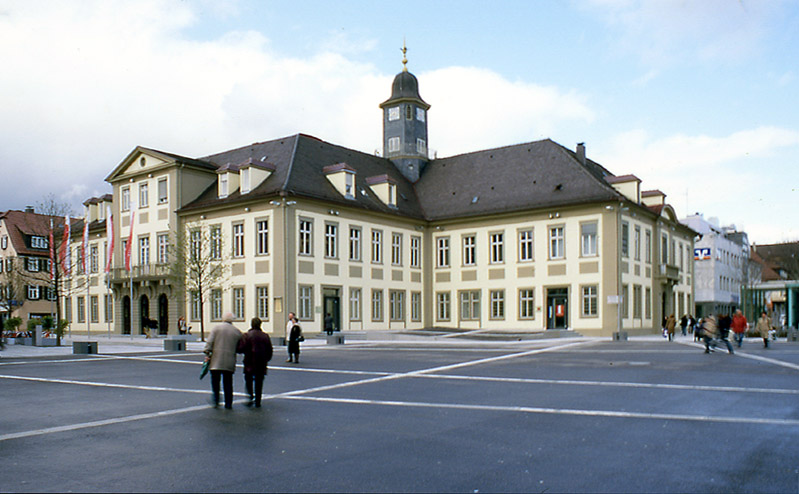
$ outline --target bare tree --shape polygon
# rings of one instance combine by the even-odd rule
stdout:
[[[10,319],[15,311],[21,309],[25,302],[25,282],[18,271],[18,262],[10,258],[5,260],[5,264],[2,268],[2,276],[0,276],[0,309],[6,314],[6,320]],[[5,341],[4,327],[0,327],[0,331],[3,335],[2,340]],[[4,262],[0,259],[0,263]]]
[[[199,305],[199,312],[201,340],[205,341],[204,321],[205,303],[210,293],[215,289],[223,289],[229,279],[229,255],[223,247],[224,243],[221,232],[221,228],[217,226],[208,227],[199,222],[185,224],[183,229],[177,232],[171,251],[173,261],[170,265],[171,269],[170,277],[175,286],[179,288],[178,292],[183,294],[183,301],[187,297],[191,304],[196,300]]]

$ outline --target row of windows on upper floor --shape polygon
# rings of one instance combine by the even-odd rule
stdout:
[[[51,286],[28,285],[0,284],[0,299],[4,301],[18,301],[23,299],[32,301],[41,300],[45,300],[52,301],[56,300],[55,291]]]
[[[28,236],[29,240],[30,248],[39,249],[49,249],[49,241],[47,237],[35,235]],[[0,238],[0,249],[4,250],[8,248],[9,242],[8,235],[3,235]]]
[[[150,187],[149,180],[143,180],[137,184],[138,194],[138,203],[132,203],[131,190],[134,186],[128,185],[120,187],[121,211],[128,211],[132,209],[144,208],[149,207],[150,201]],[[168,201],[168,177],[161,177],[157,179],[157,204],[166,204]]]

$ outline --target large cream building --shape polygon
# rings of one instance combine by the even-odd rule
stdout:
[[[106,209],[114,218],[113,270],[74,276],[95,276],[85,292],[65,299],[73,333],[86,330],[86,306],[98,305],[95,328],[123,334],[141,334],[144,320],[156,320],[160,334],[176,334],[180,316],[199,334],[200,296],[182,292],[169,275],[177,234],[189,225],[216,244],[214,256],[228,268],[226,277],[202,296],[206,331],[229,310],[242,330],[257,315],[272,334],[283,335],[288,311],[296,312],[307,333],[321,330],[326,313],[332,315],[337,330],[384,330],[436,328],[493,329],[520,332],[571,329],[586,335],[611,335],[620,330],[635,334],[659,331],[664,315],[689,313],[692,306],[694,231],[680,224],[661,191],[644,191],[635,175],[617,176],[587,157],[584,144],[570,150],[548,139],[438,159],[428,159],[427,104],[420,96],[417,79],[405,69],[393,81],[391,97],[383,103],[384,150],[381,157],[338,146],[301,133],[194,159],[141,147],[136,148],[106,177],[114,192],[108,197],[86,201],[86,220],[90,222],[91,243],[104,253]],[[134,221],[130,272],[124,268],[124,250]],[[73,231],[73,249],[81,243],[80,232]],[[83,324],[78,318],[79,303],[84,304]]]

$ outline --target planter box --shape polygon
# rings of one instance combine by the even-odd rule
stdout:
[[[57,339],[55,338],[42,338],[37,346],[48,347],[53,347],[57,346]]]

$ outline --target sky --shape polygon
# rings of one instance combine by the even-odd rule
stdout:
[[[429,148],[438,158],[548,138],[570,149],[584,141],[589,157],[617,175],[633,174],[642,180],[642,190],[661,189],[680,217],[696,213],[747,232],[751,243],[764,244],[799,240],[799,0],[498,0],[493,2],[460,0],[347,1],[153,0],[0,0],[0,211],[42,204],[49,194],[81,215],[84,200],[112,191],[105,178],[138,145],[194,158],[299,133],[372,154],[383,146],[380,103],[389,98],[393,77],[402,70],[402,45],[407,44],[408,69],[419,79],[420,93],[428,103]]]

